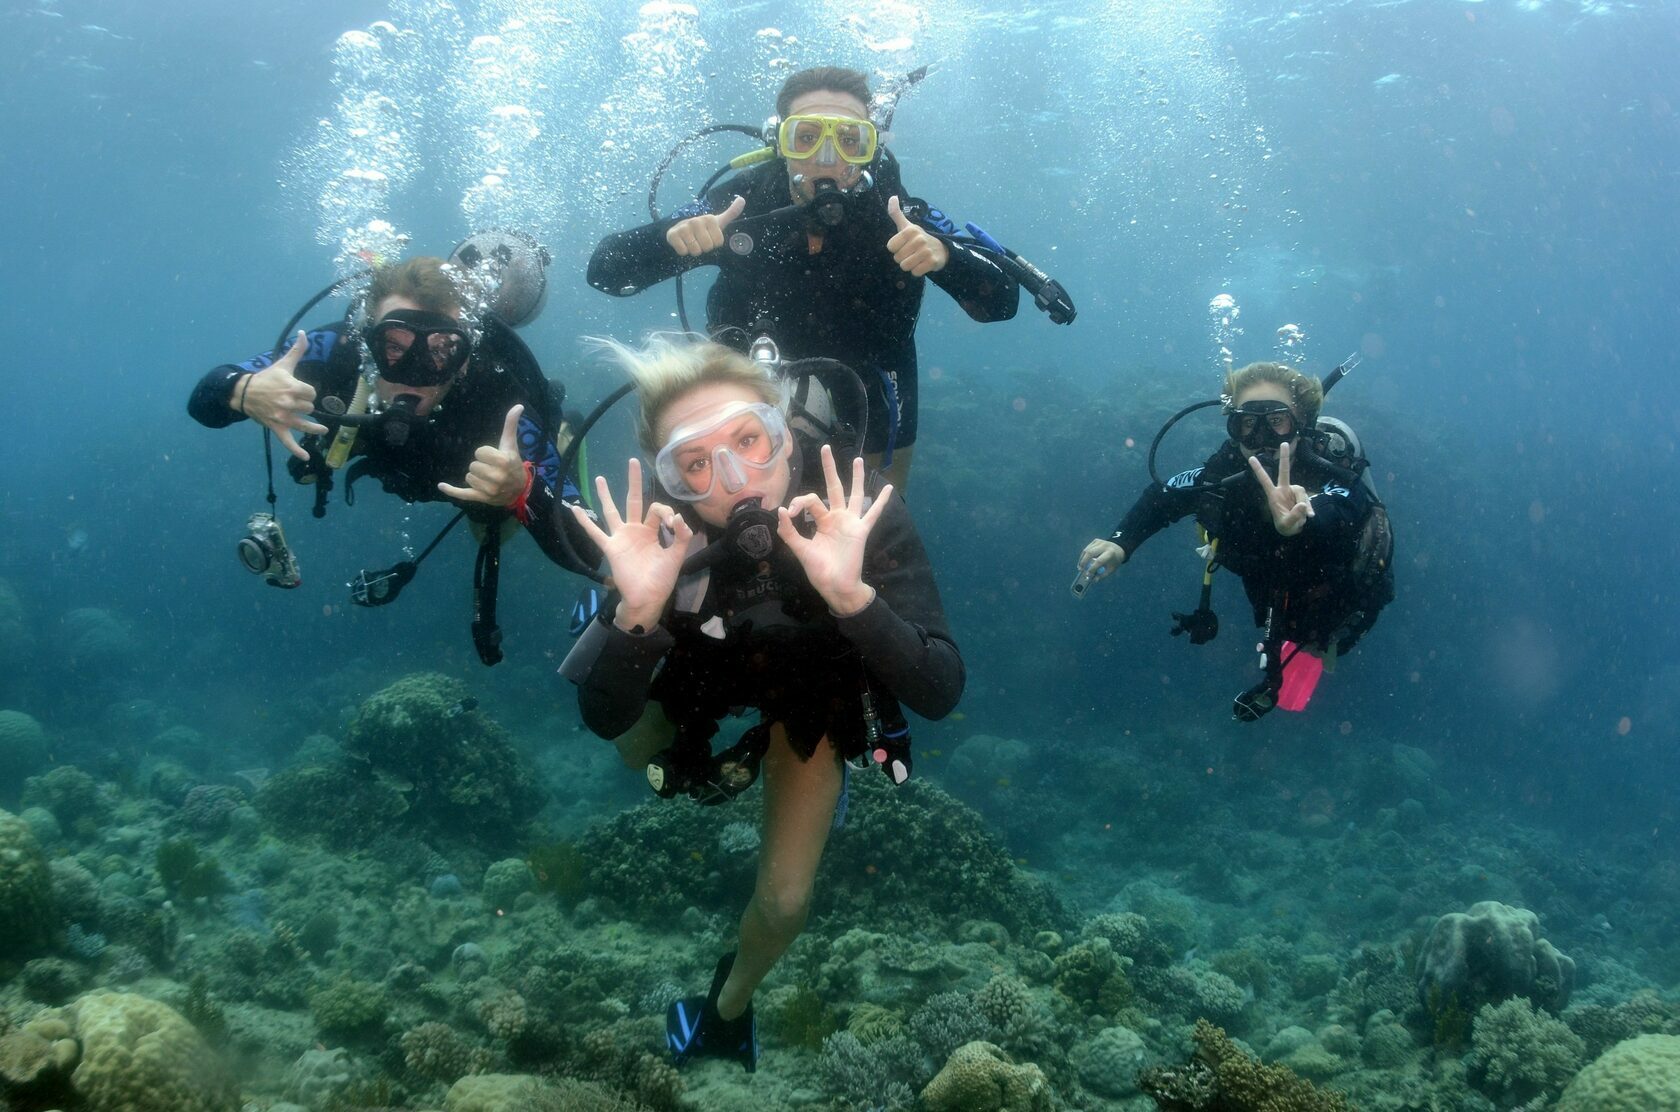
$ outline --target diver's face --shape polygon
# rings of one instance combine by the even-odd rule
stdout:
[[[1299,430],[1300,418],[1294,407],[1294,400],[1289,390],[1281,384],[1269,382],[1257,382],[1240,391],[1233,399],[1233,408],[1241,408],[1245,403],[1260,401],[1280,402],[1290,407],[1289,413],[1293,416],[1296,429]],[[1239,443],[1238,446],[1245,459],[1251,458],[1257,454],[1259,450]],[[1298,432],[1285,441],[1293,453],[1297,446],[1299,438]]]
[[[382,404],[388,404],[396,397],[403,394],[412,394],[419,398],[415,411],[416,416],[424,416],[430,413],[452,389],[458,377],[434,386],[414,386],[390,382],[382,377],[377,377],[374,384],[376,393]],[[382,300],[375,308],[374,321],[381,321],[393,311],[402,310],[421,310],[425,307],[406,297],[394,295]],[[459,319],[461,311],[457,308],[449,311],[449,315]],[[401,351],[392,353],[392,363],[402,355]]]
[[[745,468],[746,485],[732,492],[727,490],[724,481],[711,482],[711,491],[701,500],[690,503],[703,521],[714,526],[723,526],[736,506],[750,498],[760,498],[765,509],[780,507],[786,498],[791,480],[787,451],[785,447],[772,465],[763,470],[752,467]],[[657,427],[661,444],[665,444],[673,431],[704,424],[731,404],[762,402],[762,396],[743,384],[727,382],[705,383],[679,396],[660,416]],[[753,447],[739,443],[740,427],[747,419],[726,421],[718,428],[685,444],[697,460],[709,463],[716,448],[723,446],[746,457]]]
[[[810,201],[815,194],[813,183],[820,179],[833,180],[842,190],[850,190],[858,181],[864,168],[835,158],[831,164],[822,165],[820,149],[818,155],[807,159],[787,159],[791,192],[797,201]],[[793,99],[788,116],[805,114],[839,116],[865,120],[869,119],[867,106],[850,94],[829,90],[814,90]],[[792,183],[796,177],[803,178],[797,185]]]

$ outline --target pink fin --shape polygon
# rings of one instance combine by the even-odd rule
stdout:
[[[1295,643],[1286,641],[1281,647],[1282,658],[1286,661],[1276,704],[1285,711],[1297,712],[1305,710],[1324,671],[1323,659],[1298,648]]]

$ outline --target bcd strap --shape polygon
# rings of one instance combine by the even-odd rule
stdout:
[[[477,557],[474,570],[472,639],[479,658],[485,666],[493,666],[505,659],[501,648],[502,632],[497,624],[496,609],[499,575],[501,536],[500,522],[494,522],[486,530]]]

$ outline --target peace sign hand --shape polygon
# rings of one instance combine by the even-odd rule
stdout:
[[[613,622],[626,631],[639,627],[648,630],[658,624],[681,571],[692,531],[687,522],[671,508],[659,502],[650,503],[643,514],[643,489],[640,461],[631,457],[628,466],[625,515],[621,518],[604,475],[595,479],[603,519],[610,529],[610,536],[578,506],[567,503],[567,507],[609,562],[612,581],[621,599]],[[669,529],[675,538],[668,548],[660,540],[661,528]]]
[[[801,495],[779,511],[778,534],[804,568],[808,579],[834,613],[843,616],[858,613],[873,601],[876,591],[862,582],[862,562],[867,539],[887,505],[893,489],[890,484],[883,487],[870,507],[865,511],[865,466],[861,457],[854,461],[851,493],[849,499],[840,480],[831,447],[824,445],[820,451],[827,488],[827,504],[815,492]],[[806,539],[794,526],[794,519],[807,511],[816,523],[816,535]]]
[[[1314,516],[1309,493],[1301,486],[1291,484],[1290,446],[1286,443],[1278,448],[1278,480],[1274,483],[1257,456],[1250,456],[1249,464],[1260,483],[1277,532],[1286,537],[1298,535],[1304,527],[1306,519]]]
[[[439,491],[454,500],[502,507],[513,506],[526,491],[529,481],[519,447],[518,428],[523,412],[523,405],[515,405],[507,414],[498,446],[482,445],[476,451],[465,477],[466,487],[454,486],[441,482],[437,484]]]

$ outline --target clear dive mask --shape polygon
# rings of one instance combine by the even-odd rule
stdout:
[[[708,497],[720,481],[724,490],[732,494],[744,489],[748,482],[748,470],[767,471],[781,459],[789,441],[786,420],[780,409],[766,402],[741,402],[730,403],[711,416],[675,430],[654,460],[655,472],[666,493],[682,501],[697,502]]]
[[[798,114],[782,119],[777,130],[777,149],[784,158],[801,161],[814,159],[821,165],[832,165],[838,160],[854,165],[867,165],[874,159],[878,144],[878,132],[873,122],[852,117],[814,114]]]

